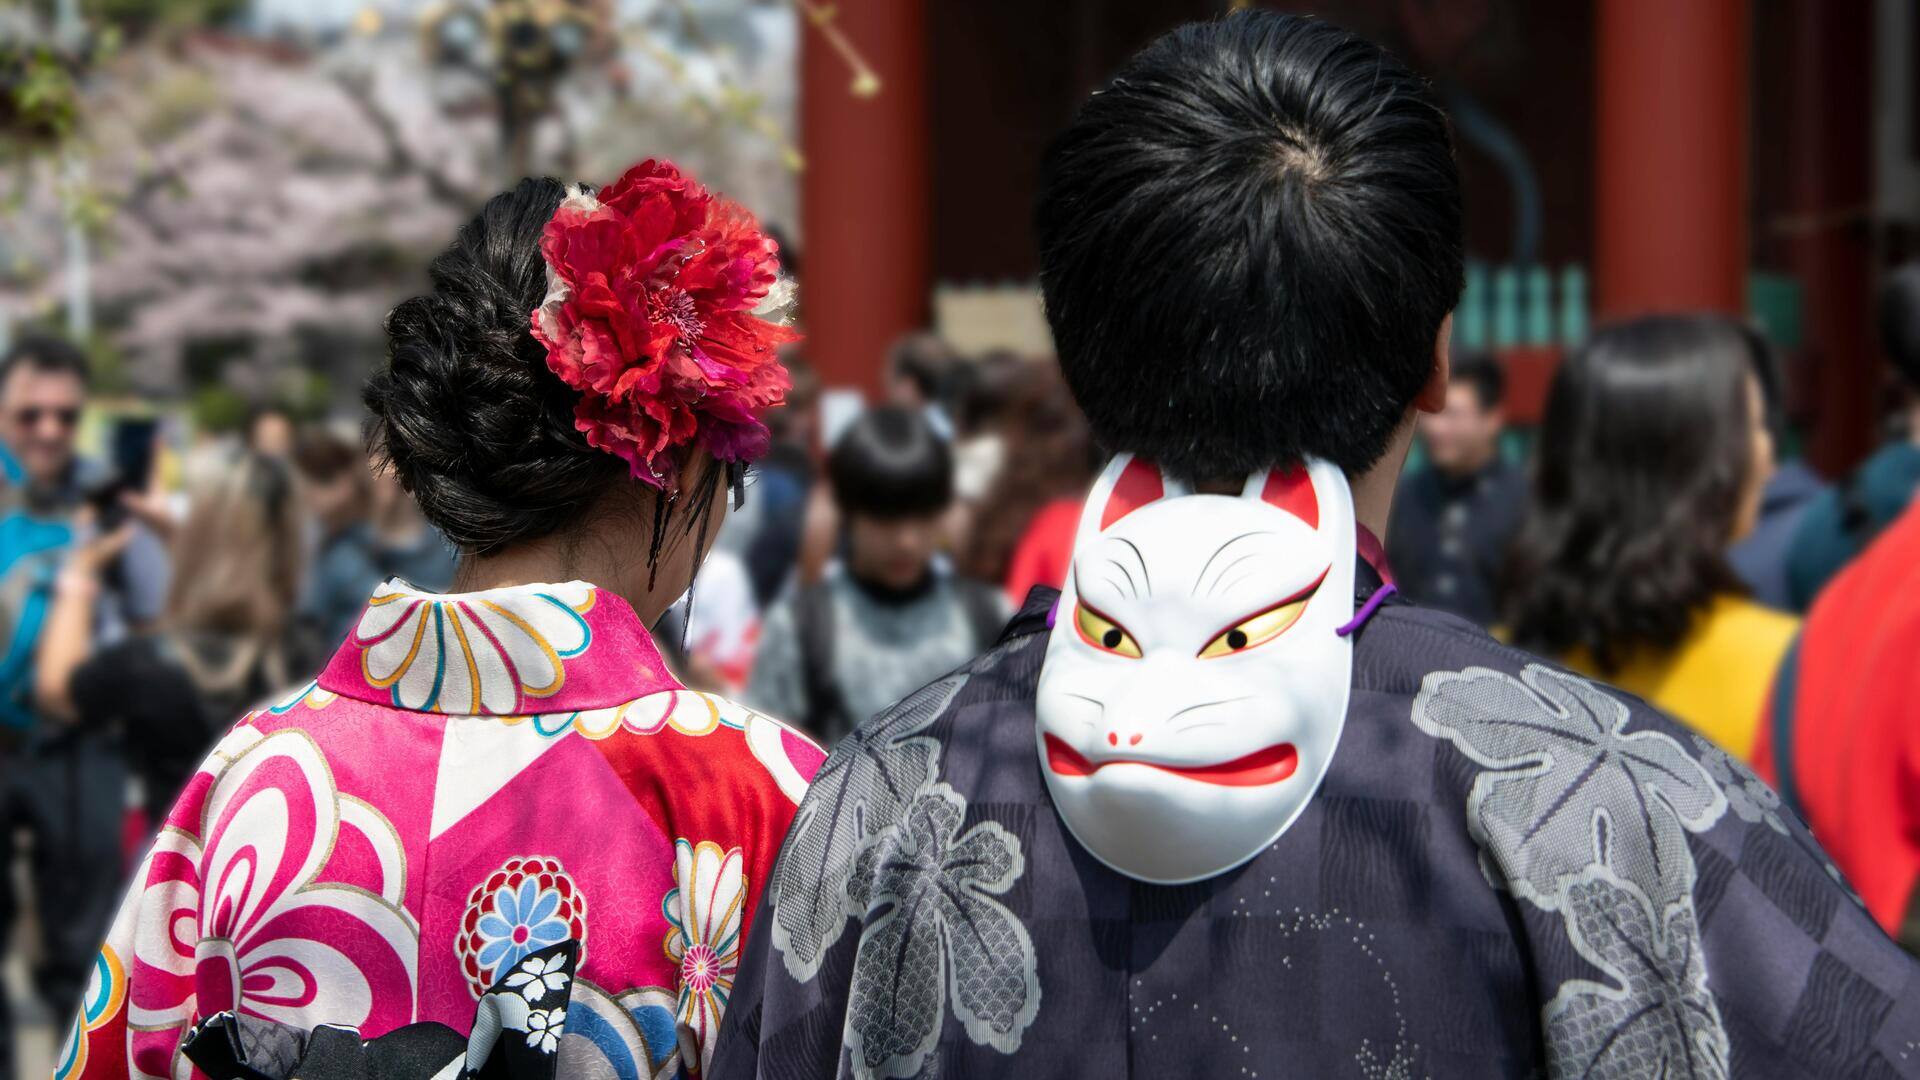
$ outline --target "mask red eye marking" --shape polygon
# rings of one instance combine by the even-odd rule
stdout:
[[[1216,634],[1198,654],[1200,658],[1207,659],[1233,655],[1253,649],[1279,637],[1296,623],[1328,574],[1330,568],[1323,571],[1313,583],[1288,598],[1240,620]]]
[[[1077,603],[1074,617],[1076,629],[1082,641],[1098,650],[1136,660],[1142,656],[1142,650],[1131,634],[1113,620],[1083,603]]]

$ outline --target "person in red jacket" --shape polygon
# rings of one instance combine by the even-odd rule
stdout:
[[[1920,944],[1920,920],[1913,917],[1916,881],[1920,881],[1920,703],[1920,594],[1913,588],[1920,559],[1920,507],[1910,507],[1876,542],[1827,586],[1809,614],[1798,641],[1782,663],[1770,707],[1755,747],[1755,767],[1803,817],[1882,927],[1911,949]]]

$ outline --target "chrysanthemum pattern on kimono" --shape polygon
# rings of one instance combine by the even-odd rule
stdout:
[[[176,804],[117,917],[61,1059],[57,1077],[191,1077],[193,1068],[177,1049],[195,1022],[225,1010],[300,1028],[345,1024],[369,1039],[421,1020],[467,1030],[481,994],[552,944],[573,939],[582,947],[566,1013],[537,1034],[593,1074],[645,1080],[695,1072],[708,1059],[750,917],[798,800],[823,758],[813,743],[772,719],[675,683],[637,617],[621,599],[580,582],[440,596],[391,582],[376,591],[356,629],[316,681],[241,720],[215,749]]]

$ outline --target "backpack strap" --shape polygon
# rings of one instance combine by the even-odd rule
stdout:
[[[988,649],[999,641],[1007,622],[1002,612],[999,591],[984,583],[960,577],[955,583],[973,639],[976,651]]]
[[[1836,493],[1840,508],[1840,531],[1851,553],[1856,554],[1864,550],[1886,523],[1877,520],[1865,493],[1864,465],[1854,469],[1840,482]]]
[[[1801,639],[1797,633],[1778,666],[1772,693],[1771,716],[1774,768],[1778,792],[1784,802],[1804,820],[1807,816],[1798,799],[1794,763],[1795,755],[1794,732],[1795,708],[1798,686],[1798,668]]]
[[[795,598],[801,672],[806,702],[805,715],[799,720],[809,732],[829,745],[850,729],[843,696],[835,669],[835,641],[836,631],[833,598],[829,582],[822,580],[800,588]]]

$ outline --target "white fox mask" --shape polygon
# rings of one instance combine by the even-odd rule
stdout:
[[[1045,779],[1057,810],[1075,839],[1100,861],[1130,878],[1173,885],[1212,877],[1244,863],[1283,834],[1310,801],[1331,763],[1345,720],[1352,660],[1351,639],[1336,632],[1354,617],[1356,526],[1350,491],[1340,469],[1323,461],[1251,476],[1239,496],[1194,494],[1147,463],[1121,454],[1102,472],[1085,505],[1038,685],[1036,734]]]

